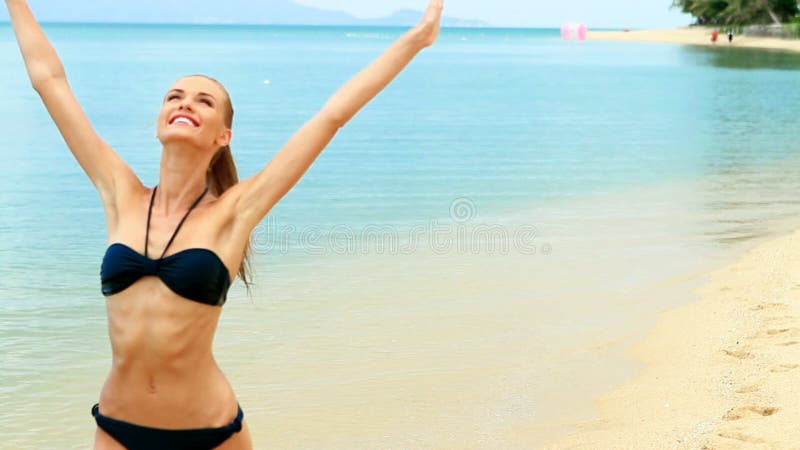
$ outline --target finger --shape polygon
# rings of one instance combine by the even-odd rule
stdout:
[[[426,11],[425,16],[436,16],[440,15],[443,9],[443,0],[431,0]]]
[[[435,11],[440,11],[443,9],[443,5],[444,1],[442,0],[431,0],[429,3],[428,7],[428,11],[432,11],[437,12]]]

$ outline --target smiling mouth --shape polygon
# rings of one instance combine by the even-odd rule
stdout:
[[[193,127],[197,127],[199,124],[193,119],[186,116],[179,115],[173,118],[169,123],[169,125],[176,125]]]

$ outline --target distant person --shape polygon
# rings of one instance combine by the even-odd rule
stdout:
[[[716,43],[718,39],[719,35],[719,33],[717,29],[714,29],[711,34],[711,39],[712,43]]]
[[[729,43],[732,43],[733,39],[733,33],[732,29],[728,31],[728,37]]]

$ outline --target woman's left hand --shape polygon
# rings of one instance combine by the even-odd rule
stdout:
[[[424,48],[432,45],[436,40],[439,34],[444,0],[430,0],[428,7],[419,23],[414,28],[420,45]]]

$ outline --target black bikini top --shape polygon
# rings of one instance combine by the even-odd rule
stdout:
[[[232,281],[227,268],[219,256],[209,249],[197,248],[190,248],[165,257],[166,253],[187,217],[208,192],[208,188],[196,199],[180,222],[159,259],[150,259],[147,254],[150,221],[157,186],[153,189],[148,214],[144,256],[123,243],[115,243],[109,246],[102,261],[101,272],[102,293],[106,296],[111,296],[126,289],[144,276],[158,276],[165,285],[177,294],[187,299],[214,306],[221,306],[225,303],[227,292]]]

